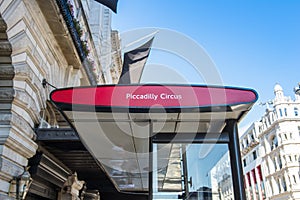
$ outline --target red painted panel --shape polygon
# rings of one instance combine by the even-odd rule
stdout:
[[[250,176],[250,172],[248,172],[247,175],[248,183],[251,188],[251,181]]]
[[[106,85],[108,86],[88,87],[84,87],[61,89],[55,91],[51,93],[51,99],[56,103],[60,103],[81,105],[85,105],[111,107],[128,107],[143,108],[158,107],[171,108],[198,107],[216,105],[230,105],[247,103],[251,103],[257,101],[257,95],[255,91],[251,90],[235,88],[214,87],[200,86],[152,85]]]

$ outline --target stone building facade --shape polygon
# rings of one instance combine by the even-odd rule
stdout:
[[[299,94],[296,94],[294,99],[284,95],[282,87],[277,83],[274,88],[275,97],[272,101],[268,102],[268,106],[265,113],[259,122],[256,122],[242,135],[240,140],[243,160],[244,164],[244,172],[246,183],[246,187],[248,195],[248,199],[270,199],[274,200],[285,199],[300,199],[300,167],[299,162],[300,154],[298,150],[300,146],[300,117],[299,113],[300,105],[300,98]]]
[[[211,180],[212,186],[211,184],[212,194],[212,199],[215,200],[230,200],[234,199],[234,195],[231,170],[229,155],[229,152],[226,152],[211,170],[210,173]]]
[[[111,32],[111,36],[112,54],[112,65],[110,69],[110,73],[112,78],[112,83],[117,84],[121,75],[122,71],[122,63],[121,52],[121,48],[119,32],[115,30],[114,30],[112,31]]]
[[[105,83],[106,79],[103,75],[103,70],[96,47],[100,48],[94,41],[86,9],[89,1],[71,0],[0,0],[0,199],[15,199],[24,194],[24,188],[27,193],[27,199],[100,199],[98,190],[89,190],[86,180],[80,180],[81,173],[76,173],[59,158],[51,153],[47,147],[39,139],[38,130],[42,128],[55,129],[57,135],[62,128],[70,128],[66,122],[49,101],[49,95],[54,86],[58,88],[62,87],[95,85]],[[26,181],[22,179],[30,171],[31,178]],[[63,133],[68,135],[67,130]]]
[[[262,170],[262,158],[259,150],[260,146],[259,139],[259,122],[254,122],[248,129],[240,138],[242,159],[244,171],[245,185],[247,199],[265,199],[265,182],[263,181]]]

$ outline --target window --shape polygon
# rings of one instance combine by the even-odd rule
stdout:
[[[272,150],[278,147],[278,141],[276,136],[274,136],[272,140],[272,144],[271,149]]]
[[[282,163],[280,155],[278,158],[279,167],[281,170],[282,167]]]
[[[286,117],[287,115],[287,108],[284,108],[284,111]]]
[[[282,186],[282,181],[278,178],[276,178],[276,183],[279,190],[279,193],[283,192],[282,191],[281,184]]]
[[[279,118],[278,117],[276,110],[272,111],[274,112],[275,119]]]
[[[274,191],[272,183],[270,183],[270,186],[271,194],[274,195]]]
[[[275,158],[272,159],[273,162],[275,171],[277,170],[277,166]]]
[[[247,166],[246,159],[243,159],[243,164],[245,168],[246,164]]]
[[[253,154],[253,159],[254,161],[257,157],[257,154],[255,150],[252,154]]]
[[[287,191],[287,188],[285,180],[283,178],[282,182],[283,190],[286,191]]]
[[[266,195],[264,183],[262,180],[261,184],[262,192],[262,196],[264,200],[266,197]]]
[[[297,116],[299,115],[298,110],[299,109],[295,107],[294,110],[294,115]]]
[[[283,110],[279,109],[280,117],[282,117],[283,116],[282,111]]]
[[[274,114],[272,113],[270,113],[271,124],[272,123],[275,121],[274,118]]]
[[[294,174],[293,177],[294,183],[297,183],[296,176]]]
[[[250,137],[253,142],[254,138],[253,133],[251,133],[250,136]]]

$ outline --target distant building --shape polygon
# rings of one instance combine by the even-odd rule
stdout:
[[[99,78],[99,84],[105,83],[108,84],[117,83],[116,79],[119,73],[116,74],[117,71],[122,62],[121,57],[120,39],[117,30],[111,30],[111,26],[112,16],[110,9],[100,4],[94,0],[82,0],[82,3],[87,20],[89,24],[90,29],[92,38],[93,39],[97,55],[96,55],[99,59],[94,62],[99,62],[102,67],[101,70],[96,72]]]
[[[197,191],[193,192],[190,193],[188,197],[189,200],[213,200],[212,195],[212,189],[208,187],[204,186],[202,187],[200,187]]]
[[[112,55],[112,65],[110,68],[111,75],[112,79],[113,84],[117,84],[121,75],[122,70],[122,66],[121,49],[119,32],[115,30],[113,30],[111,31],[111,35]]]
[[[284,95],[282,87],[277,83],[274,88],[275,97],[273,101],[267,102],[269,106],[259,122],[255,122],[240,138],[241,150],[244,167],[245,183],[246,181],[247,198],[256,200],[257,199],[300,199],[300,181],[299,179],[300,167],[299,163],[300,159],[300,117],[299,113],[300,105],[300,99],[299,94],[296,93],[295,100]]]
[[[258,136],[259,132],[259,123],[255,121],[249,128],[240,138],[242,158],[243,167],[244,169],[245,181],[246,193],[247,199],[265,199],[265,187],[262,174],[261,167],[262,161],[262,157],[260,157],[259,147],[259,140]]]
[[[215,200],[230,200],[234,199],[233,186],[232,178],[231,169],[230,165],[229,152],[226,152],[222,157],[216,165],[212,168],[210,172],[210,176],[212,187],[211,193],[212,195],[212,199]]]

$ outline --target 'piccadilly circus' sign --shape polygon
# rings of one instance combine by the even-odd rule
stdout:
[[[257,94],[254,90],[241,88],[194,85],[102,85],[104,86],[87,87],[67,88],[55,90],[51,94],[51,100],[62,108],[68,110],[74,109],[74,105],[78,109],[82,108],[93,107],[97,110],[103,111],[108,108],[125,108],[142,109],[157,108],[172,109],[176,108],[180,109],[185,108],[195,108],[230,105],[254,103],[257,99]]]

